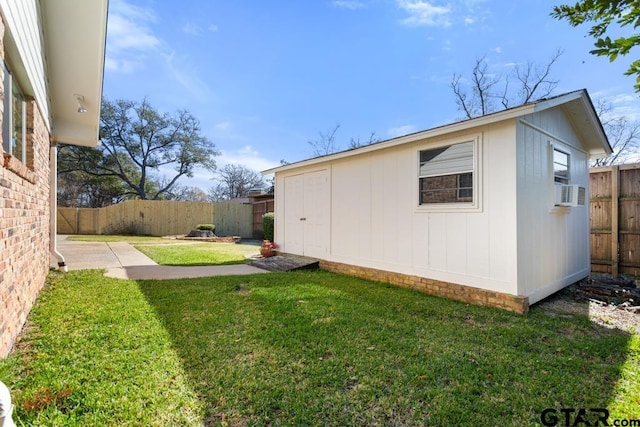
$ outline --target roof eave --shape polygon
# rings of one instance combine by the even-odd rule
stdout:
[[[105,60],[108,0],[95,0],[79,2],[75,0],[56,0],[55,2],[41,1],[41,18],[43,22],[43,32],[52,132],[52,139],[57,142],[88,146],[97,146],[99,138],[99,125]],[[82,105],[87,112],[79,112],[78,95],[82,98]]]
[[[578,106],[586,119],[586,127],[581,126],[582,136],[586,142],[588,151],[591,158],[597,158],[606,157],[612,154],[612,150],[590,98],[586,90],[582,89],[575,91],[487,115],[442,126],[362,147],[333,154],[314,158],[261,171],[265,175],[313,165],[371,152],[459,131],[465,130],[519,117],[559,106],[568,105]],[[587,127],[591,132],[587,131]]]
[[[584,143],[590,158],[595,159],[607,157],[611,155],[613,151],[596,110],[587,91],[584,89],[569,93],[563,96],[546,101],[541,102],[537,107],[537,111],[557,106],[561,106],[572,122],[575,130],[579,135],[581,139]]]
[[[442,126],[376,143],[358,148],[318,157],[265,170],[261,172],[264,175],[317,164],[389,148],[404,144],[418,141],[485,125],[500,121],[511,119],[534,112],[532,104],[527,104],[522,106],[499,112]]]

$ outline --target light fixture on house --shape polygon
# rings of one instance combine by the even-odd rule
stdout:
[[[78,109],[77,110],[78,113],[85,113],[88,111],[85,106],[84,101],[84,96],[76,94],[74,96],[77,102]]]

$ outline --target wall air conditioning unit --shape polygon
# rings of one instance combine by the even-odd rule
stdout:
[[[577,185],[556,185],[555,188],[555,206],[564,206],[571,207],[584,206],[585,204],[586,192],[585,188]]]

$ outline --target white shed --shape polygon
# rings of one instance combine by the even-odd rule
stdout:
[[[323,269],[384,281],[472,303],[499,307],[525,313],[532,304],[590,274],[588,188],[588,159],[608,156],[612,151],[586,90],[580,90],[488,115],[404,136],[358,148],[282,166],[263,172],[275,174],[275,239],[282,252],[318,258]]]

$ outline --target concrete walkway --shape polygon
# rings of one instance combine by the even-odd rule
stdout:
[[[57,240],[57,249],[64,257],[69,270],[92,269],[107,269],[105,276],[115,278],[139,280],[154,279],[169,279],[207,277],[226,275],[239,275],[268,273],[268,271],[245,264],[214,266],[197,266],[193,267],[175,266],[165,266],[159,265],[129,244],[124,242],[81,242],[68,240],[66,235],[58,235]]]

